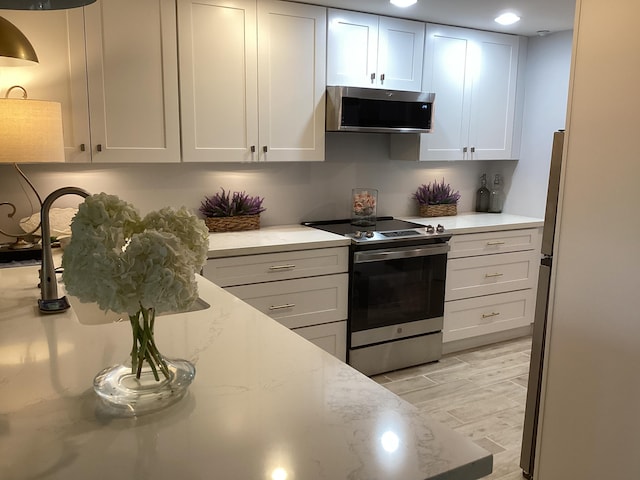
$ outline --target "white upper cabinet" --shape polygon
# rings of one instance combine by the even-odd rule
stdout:
[[[432,133],[405,137],[394,135],[391,141],[391,158],[429,160],[486,160],[517,159],[518,149],[514,141],[516,130],[516,88],[521,38],[517,36],[428,24],[427,29],[423,89],[435,93],[434,114],[434,127]]]
[[[182,139],[183,160],[189,162],[313,161],[324,161],[326,25],[326,8],[276,1],[178,0],[178,29],[180,52]]]
[[[422,79],[425,24],[420,22],[380,16],[356,12],[329,9],[328,14],[327,57],[327,85],[337,85],[415,91],[422,91]]]
[[[180,162],[180,150],[176,22],[175,2],[170,0],[99,0],[94,4],[84,7],[84,27],[86,42],[86,58],[90,137],[84,143],[84,151],[90,151],[91,162]]]

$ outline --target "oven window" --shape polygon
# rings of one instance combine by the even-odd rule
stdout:
[[[446,274],[446,253],[430,256],[361,263],[354,263],[351,287],[350,325],[353,332],[442,316],[444,311],[445,280]]]

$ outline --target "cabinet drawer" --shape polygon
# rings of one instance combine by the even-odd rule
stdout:
[[[218,285],[223,287],[275,281],[289,279],[348,272],[348,247],[333,247],[335,248],[317,249],[267,254],[240,256],[215,259],[209,259],[203,269],[203,276]]]
[[[226,290],[287,327],[292,329],[347,319],[348,274],[341,274],[240,286],[226,288]]]
[[[525,290],[469,299],[445,302],[443,336],[443,341],[448,342],[502,331],[529,325],[533,322],[534,318],[535,297],[533,289]]]
[[[449,259],[447,263],[447,272],[445,300],[449,301],[522,289],[533,288],[536,282],[539,262],[539,254],[534,251],[529,252],[519,252],[454,259]]]
[[[540,251],[541,243],[541,228],[533,228],[529,229],[482,233],[453,235],[449,242],[450,248],[448,258],[455,258],[500,253],[531,250]]]
[[[297,328],[292,330],[298,334],[339,359],[346,363],[346,320],[326,324]]]

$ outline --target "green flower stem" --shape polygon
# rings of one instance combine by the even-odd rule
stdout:
[[[145,360],[152,370],[155,380],[159,382],[158,367],[163,374],[168,379],[170,374],[166,363],[156,346],[153,333],[155,320],[155,311],[153,308],[147,309],[141,306],[140,310],[135,314],[130,316],[130,321],[132,326],[133,344],[131,353],[132,373],[136,373],[136,378],[140,378]]]

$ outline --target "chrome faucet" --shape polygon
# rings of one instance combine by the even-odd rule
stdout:
[[[58,298],[57,282],[52,254],[50,235],[50,222],[49,213],[53,202],[62,196],[69,194],[78,195],[86,199],[90,194],[83,189],[76,187],[64,187],[56,190],[47,196],[42,205],[41,210],[42,259],[40,274],[40,279],[41,297],[38,301],[38,305],[41,312],[46,313],[53,313],[63,311],[69,308],[70,305],[65,296]]]

